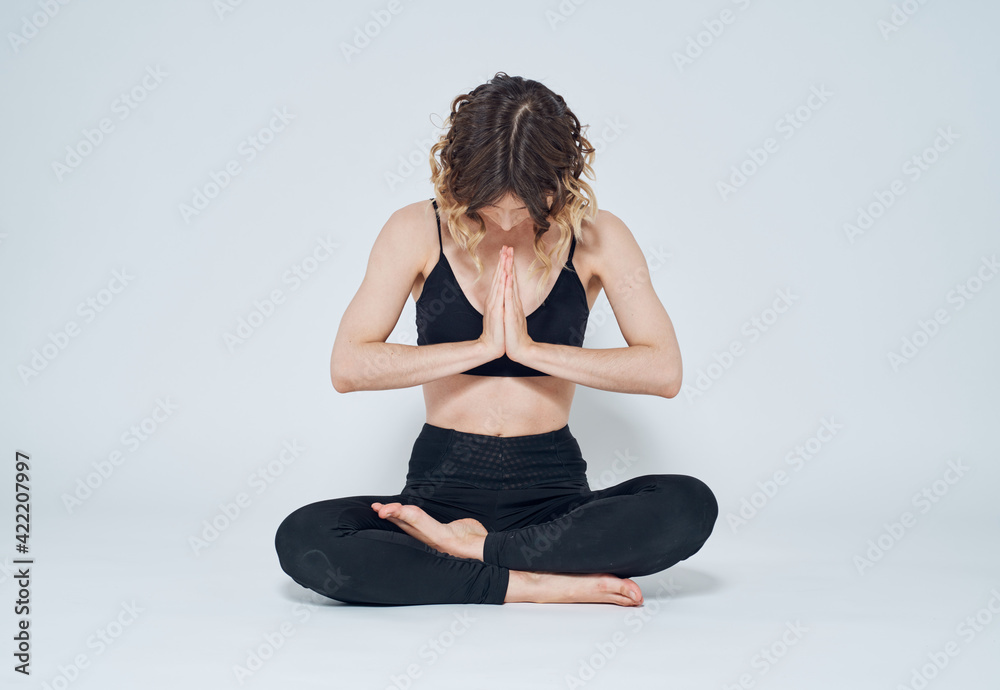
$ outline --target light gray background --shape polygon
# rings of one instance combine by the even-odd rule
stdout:
[[[4,683],[53,684],[79,653],[92,662],[66,687],[241,686],[232,669],[284,623],[296,630],[246,687],[395,687],[422,644],[466,610],[482,621],[412,682],[415,687],[512,686],[560,687],[616,628],[634,635],[585,686],[725,687],[747,676],[761,687],[897,687],[951,639],[962,649],[929,687],[970,687],[997,673],[998,623],[965,641],[955,626],[1000,598],[997,555],[998,281],[984,266],[998,257],[998,6],[985,0],[942,2],[525,2],[398,2],[319,3],[249,0],[220,15],[217,2],[49,2],[7,1],[0,10],[0,153],[0,421],[3,443],[2,640],[15,631],[13,460],[16,449],[32,456],[33,674],[29,682],[11,670],[12,641],[2,648]],[[597,146],[597,203],[625,220],[648,257],[656,290],[674,323],[684,358],[685,390],[673,400],[579,388],[569,425],[581,442],[595,489],[645,473],[693,473],[715,489],[722,512],[714,535],[700,554],[665,574],[643,579],[648,599],[671,572],[683,592],[672,614],[629,628],[622,609],[589,605],[374,609],[328,606],[287,580],[273,555],[273,529],[298,505],[335,496],[399,491],[423,413],[420,388],[338,395],[328,380],[329,357],[339,320],[360,283],[374,238],[393,210],[432,195],[425,151],[453,100],[500,71],[538,80],[565,97]],[[753,664],[754,654],[798,620],[811,631],[766,674]],[[286,297],[245,343],[231,349],[224,338],[275,288]],[[851,240],[843,228],[898,179],[906,188],[871,228]],[[625,345],[603,294],[592,312],[586,348]],[[189,223],[180,208],[234,159],[243,170]],[[888,357],[941,309],[948,319],[910,361],[894,369]],[[777,146],[739,189],[725,197],[717,187],[771,136]],[[145,611],[101,652],[87,642],[132,600]],[[114,128],[70,173],[53,170],[105,117]],[[240,143],[270,126],[275,108],[293,118],[251,162]],[[283,277],[310,256],[321,239],[338,246],[297,289]],[[933,145],[943,129],[955,137],[916,180],[903,165]],[[190,542],[203,531],[244,493],[240,515],[201,549]],[[71,320],[80,330],[28,377],[23,372]],[[767,313],[781,290],[796,297],[758,338],[746,325]],[[174,409],[142,443],[128,436],[163,400]],[[415,345],[414,309],[409,301],[390,340]],[[349,60],[342,51],[366,26],[375,35]],[[891,548],[868,568],[856,563],[880,539]],[[102,293],[117,270],[133,277],[118,294]],[[798,110],[801,125],[789,139],[777,122]],[[119,97],[134,90],[142,99],[124,120]],[[112,296],[91,321],[79,304]],[[975,293],[961,308],[949,297],[960,283]],[[725,369],[714,365],[734,343],[745,348]],[[304,449],[289,464],[278,461],[284,443]],[[915,518],[899,538],[889,529],[908,511]],[[788,459],[799,445],[817,452],[799,464]],[[815,436],[825,420],[839,427],[833,436]],[[764,491],[778,470],[787,481]],[[376,29],[372,12],[392,20]]]

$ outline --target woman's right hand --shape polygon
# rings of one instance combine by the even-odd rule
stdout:
[[[504,299],[506,280],[506,263],[507,253],[514,250],[504,245],[499,255],[496,269],[490,289],[484,306],[483,323],[483,331],[479,340],[487,345],[490,361],[500,357],[505,353],[504,306]]]

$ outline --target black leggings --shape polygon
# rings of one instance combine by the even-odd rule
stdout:
[[[657,573],[696,553],[712,532],[719,509],[713,492],[697,478],[674,474],[640,476],[598,491],[589,489],[581,448],[567,425],[556,431],[516,437],[501,437],[468,433],[424,424],[413,446],[405,485],[400,494],[345,497],[312,503],[294,511],[280,524],[274,540],[281,568],[298,584],[345,603],[395,605],[454,603],[503,604],[510,570],[570,573],[610,573],[624,578]],[[468,516],[479,520],[487,530],[483,561],[452,556],[433,549],[374,512],[371,502],[415,504],[443,524]]]

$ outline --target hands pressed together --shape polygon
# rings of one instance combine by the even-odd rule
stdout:
[[[519,361],[533,342],[528,333],[526,319],[518,290],[513,258],[513,247],[505,245],[501,250],[493,280],[484,307],[484,321],[483,332],[479,339],[487,345],[493,358],[498,358],[505,354],[513,361]]]

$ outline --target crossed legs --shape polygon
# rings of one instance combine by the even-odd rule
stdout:
[[[507,601],[597,601],[627,605],[642,604],[642,596],[637,584],[626,578],[656,573],[696,553],[711,533],[718,514],[715,496],[700,480],[682,475],[644,475],[597,492],[554,494],[537,489],[496,491],[498,501],[479,512],[448,496],[477,493],[448,488],[425,500],[409,494],[339,498],[306,505],[285,518],[277,532],[275,544],[282,568],[299,584],[346,603],[390,604],[471,603],[501,604]]]

